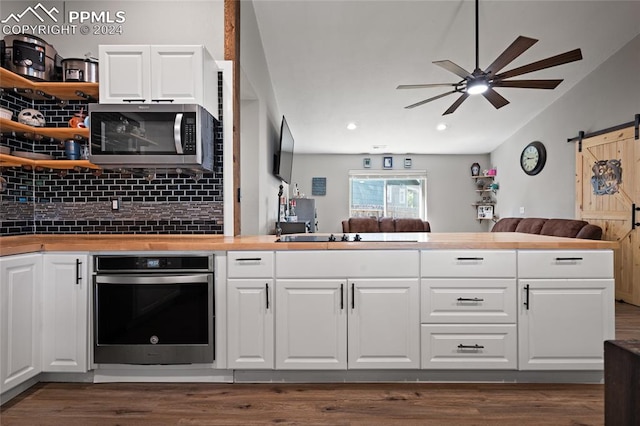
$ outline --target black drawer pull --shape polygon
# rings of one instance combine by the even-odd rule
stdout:
[[[461,297],[457,299],[457,301],[462,302],[481,302],[485,300],[482,298],[463,298]]]
[[[482,261],[485,259],[481,257],[458,257],[457,260],[462,261]]]
[[[525,298],[524,305],[526,308],[526,310],[529,310],[529,303],[530,289],[530,285],[528,284],[524,287],[525,293]]]
[[[581,261],[584,259],[581,257],[556,257],[555,260],[558,261]]]
[[[344,284],[341,283],[340,288],[340,309],[343,310],[344,308]]]
[[[152,99],[151,102],[158,103],[166,102],[171,103],[175,102],[174,101],[174,99]]]
[[[269,300],[269,288],[268,283],[265,283],[266,302],[266,309],[269,309],[270,305]]]
[[[138,103],[144,103],[146,99],[123,99],[123,102],[134,103],[134,102]]]
[[[261,261],[263,259],[258,257],[256,258],[239,258],[235,260],[238,262],[257,261]]]
[[[484,346],[476,344],[474,345],[467,345],[459,344],[458,347],[458,349],[484,349]]]

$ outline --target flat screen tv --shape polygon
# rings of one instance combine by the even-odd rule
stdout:
[[[273,174],[287,184],[291,184],[291,180],[294,146],[294,140],[286,120],[283,115],[280,132],[279,147],[277,151],[274,155]]]

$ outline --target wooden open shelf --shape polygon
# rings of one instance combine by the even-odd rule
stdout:
[[[34,168],[53,169],[100,169],[102,168],[91,163],[87,160],[36,160],[25,158],[12,156],[7,154],[0,154],[0,167],[23,167],[25,166]]]
[[[27,79],[4,68],[0,68],[0,87],[8,91],[14,91],[28,98],[36,100],[56,100],[51,97],[61,100],[90,100],[97,103],[99,95],[99,83],[69,82],[38,82]]]
[[[37,139],[37,136],[47,137],[62,141],[70,139],[79,140],[88,140],[89,136],[89,129],[85,128],[80,128],[62,127],[58,128],[46,127],[35,127],[16,122],[9,119],[0,118],[0,133],[9,133],[13,132],[22,134],[31,139]]]

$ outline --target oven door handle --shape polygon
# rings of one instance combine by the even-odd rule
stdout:
[[[123,285],[140,284],[171,284],[194,283],[201,283],[206,284],[209,282],[210,274],[171,275],[156,275],[152,274],[138,275],[126,274],[128,275],[96,275],[95,282],[99,284],[119,284]]]

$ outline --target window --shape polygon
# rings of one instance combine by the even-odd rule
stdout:
[[[413,171],[409,172],[391,171],[378,171],[374,173],[363,171],[350,171],[349,176],[349,217],[386,217],[409,218],[419,218],[427,221],[426,171]]]

